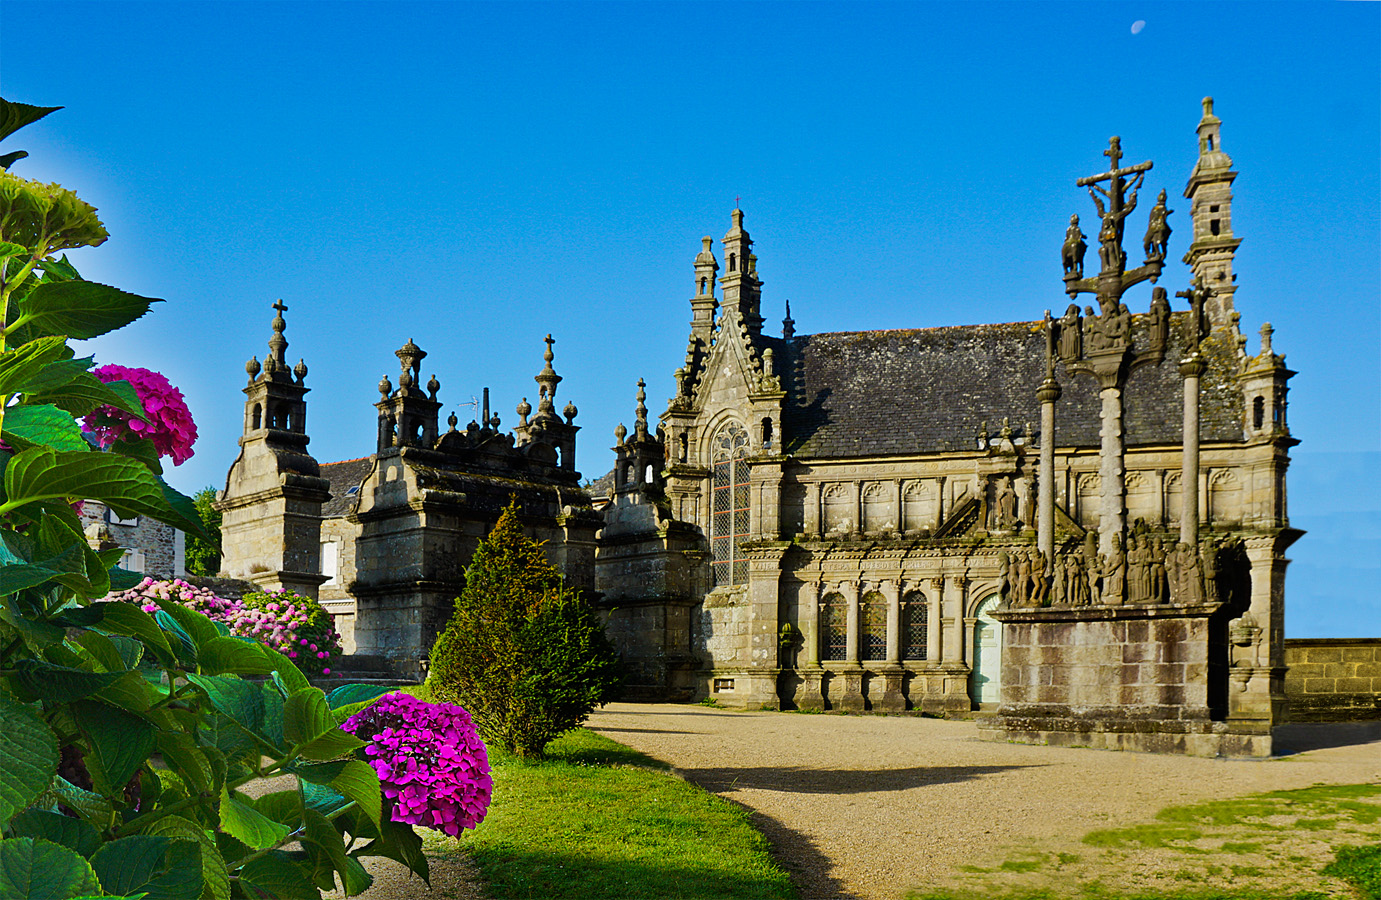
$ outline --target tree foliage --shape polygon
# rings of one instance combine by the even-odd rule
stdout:
[[[466,588],[456,603],[453,617],[431,651],[429,684],[435,696],[467,707],[485,740],[522,757],[538,756],[549,741],[584,721],[595,707],[608,701],[619,682],[618,660],[595,611],[579,592],[565,587],[559,571],[547,560],[541,546],[523,533],[515,500],[505,509],[493,530],[477,549],[466,573]]]
[[[209,486],[194,494],[192,498],[198,516],[206,532],[205,538],[192,534],[186,535],[185,552],[185,567],[189,575],[213,577],[219,573],[221,556],[221,533],[220,528],[222,516],[212,505],[216,497],[216,488]]]
[[[152,900],[311,898],[338,885],[355,895],[370,885],[360,857],[389,855],[425,876],[427,863],[412,828],[391,821],[376,772],[362,757],[363,741],[337,725],[380,691],[323,694],[282,653],[228,634],[228,628],[172,600],[155,599],[152,613],[135,604],[91,601],[138,583],[140,578],[113,568],[121,550],[97,551],[88,546],[72,503],[98,499],[123,516],[145,515],[207,538],[192,501],[161,479],[158,448],[147,438],[121,439],[104,450],[87,440],[77,420],[105,405],[143,417],[140,399],[127,381],[104,382],[91,373],[92,359],[75,359],[67,340],[105,334],[144,316],[153,300],[83,280],[58,250],[103,243],[107,234],[91,208],[66,188],[26,180],[0,171],[0,612],[0,898],[143,897]],[[0,100],[0,137],[50,111]],[[242,791],[249,782],[268,775],[295,775],[290,789],[254,799]]]

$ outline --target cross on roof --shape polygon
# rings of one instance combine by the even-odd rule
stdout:
[[[288,308],[283,302],[281,298],[279,298],[272,307],[277,310],[280,315],[288,309]]]

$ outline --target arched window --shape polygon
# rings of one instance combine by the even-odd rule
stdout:
[[[861,626],[860,656],[862,660],[885,660],[887,653],[887,600],[881,593],[873,591],[865,594],[861,599]]]
[[[826,661],[842,661],[846,659],[847,625],[847,603],[841,594],[831,593],[822,598],[820,612],[820,658]]]
[[[908,660],[925,660],[927,656],[928,622],[928,604],[926,598],[920,592],[913,592],[906,596],[903,612],[902,657]]]
[[[1258,396],[1253,399],[1253,428],[1257,430],[1261,429],[1264,423],[1264,397]]]
[[[743,584],[747,582],[747,563],[741,554],[738,544],[748,536],[750,491],[748,466],[745,459],[749,444],[748,432],[739,423],[729,423],[716,434],[712,447],[713,475],[713,505],[711,537],[715,586]]]
[[[262,426],[262,409],[260,405],[256,403],[253,407],[252,412],[252,430],[259,430]]]

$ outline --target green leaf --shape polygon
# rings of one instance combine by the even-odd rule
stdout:
[[[94,604],[85,606],[77,605],[67,605],[56,614],[48,621],[63,628],[86,628],[100,623],[103,617],[103,608]]]
[[[13,816],[27,806],[53,783],[59,760],[58,740],[52,730],[33,709],[0,696],[0,759],[5,761],[0,768],[0,829],[4,828]]]
[[[123,658],[110,637],[95,631],[85,631],[77,637],[76,643],[85,649],[104,671],[125,672],[129,667],[124,665]]]
[[[282,750],[288,750],[283,732],[284,708],[284,698],[275,686],[267,682],[259,686],[264,705],[264,724],[261,733],[273,746]]]
[[[285,697],[309,687],[310,684],[306,677],[288,657],[273,648],[265,647],[264,651],[272,666],[274,671],[272,679],[282,692]]]
[[[15,629],[28,646],[34,649],[49,648],[60,644],[65,635],[64,630],[50,623],[32,618],[34,614],[21,600],[23,595],[18,594],[0,595],[0,621]]]
[[[176,600],[158,597],[152,600],[160,609],[170,615],[193,640],[199,651],[208,643],[220,636],[215,626],[208,617],[185,606]]]
[[[374,700],[389,693],[397,691],[397,687],[359,684],[346,684],[338,687],[331,691],[327,698],[329,707],[333,710],[337,710],[345,706]]]
[[[3,420],[3,439],[18,449],[41,445],[50,446],[63,451],[89,451],[89,446],[72,415],[56,406],[47,404],[13,406],[7,410]]]
[[[201,848],[198,842],[153,835],[130,835],[105,844],[91,857],[91,863],[105,891],[112,894],[130,894],[145,892],[148,900],[187,900],[201,896],[203,886]]]
[[[38,120],[64,107],[43,107],[0,99],[0,141],[21,128]]]
[[[99,893],[101,886],[92,865],[72,850],[57,843],[39,838],[22,837],[0,841],[0,896],[10,900],[63,900]]]
[[[41,282],[19,301],[20,316],[17,321],[43,333],[81,339],[89,339],[119,329],[146,314],[150,305],[161,300],[139,296],[110,286],[88,281]]]
[[[39,338],[0,353],[0,395],[8,396],[21,390],[26,383],[40,374],[47,365],[61,359],[69,351],[64,337],[59,335]]]
[[[61,358],[45,365],[38,373],[23,383],[18,389],[23,394],[32,395],[60,388],[70,383],[82,374],[89,373],[95,361],[93,355],[83,358]]]
[[[290,744],[297,745],[306,743],[336,727],[323,692],[319,689],[309,687],[294,693],[286,698],[284,705],[284,737]]]
[[[340,873],[342,885],[346,883],[348,875],[351,871],[350,860],[341,835],[329,821],[319,813],[312,810],[304,810],[304,831],[303,840],[319,847],[324,851],[335,871]],[[358,892],[346,890],[347,895]]]
[[[203,674],[216,675],[230,673],[238,674],[267,675],[273,671],[271,664],[265,656],[260,645],[255,642],[236,637],[218,637],[209,640],[200,646],[198,652],[199,667]]]
[[[422,847],[422,839],[410,826],[385,819],[380,826],[380,837],[373,841],[356,854],[362,856],[384,856],[395,860],[405,865],[430,885],[428,861]]]
[[[156,734],[155,738],[157,747],[170,767],[181,775],[189,789],[198,793],[210,793],[219,791],[213,769],[204,749],[198,746],[193,738],[185,733],[164,731]]]
[[[168,642],[179,664],[186,668],[195,668],[197,661],[197,647],[192,638],[173,616],[163,609],[159,609],[154,614],[154,619],[158,625],[168,637]]]
[[[22,694],[49,702],[68,702],[84,698],[110,685],[122,677],[124,673],[104,673],[90,672],[33,659],[20,659],[15,666],[17,671],[14,682]]]
[[[80,279],[80,275],[64,253],[60,258],[49,257],[37,262],[36,267],[42,269],[44,273],[44,281],[63,281]]]
[[[303,822],[303,809],[300,793],[296,790],[284,790],[263,795],[254,799],[253,804],[255,808],[269,818],[292,829],[297,827]]]
[[[313,883],[310,874],[283,851],[273,851],[244,866],[239,873],[240,883],[250,898],[281,898],[285,900],[315,900],[320,897],[320,892]]]
[[[145,438],[134,439],[124,438],[111,444],[107,449],[116,454],[140,461],[156,475],[161,475],[163,471],[159,452],[152,440]]]
[[[186,818],[175,816],[166,816],[153,822],[145,829],[145,833],[159,835],[179,839],[196,841],[201,847],[202,876],[204,884],[201,896],[204,900],[229,900],[230,894],[229,874],[225,862],[212,838],[207,831]]]
[[[362,740],[347,732],[337,728],[319,735],[304,746],[298,751],[303,758],[316,761],[328,761],[342,757],[361,747],[368,745],[368,741]]]
[[[132,385],[125,381],[103,382],[95,375],[83,369],[60,384],[56,381],[78,367],[88,364],[86,360],[69,360],[50,364],[38,378],[24,385],[21,389],[29,402],[53,404],[76,416],[85,416],[100,406],[112,406],[144,420],[147,414]]]
[[[102,845],[101,837],[98,831],[83,820],[41,809],[31,808],[25,810],[12,820],[11,827],[14,836],[23,837],[42,838],[65,846],[84,857],[89,857]]]
[[[109,569],[110,586],[112,592],[126,591],[138,586],[143,580],[145,576],[141,573],[132,572],[116,566]]]
[[[166,664],[172,663],[173,655],[165,635],[152,617],[136,604],[123,602],[101,603],[105,614],[101,624],[103,629],[137,638]]]
[[[155,743],[155,730],[152,724],[140,717],[97,701],[87,700],[73,705],[72,710],[77,725],[87,737],[90,750],[85,759],[97,790],[108,796],[114,796],[122,791],[134,773],[140,769],[153,751]]]
[[[56,577],[58,573],[41,565],[29,564],[13,564],[0,567],[0,595],[12,594],[22,590],[43,584]]]
[[[239,800],[223,787],[220,802],[220,824],[222,829],[254,850],[262,850],[273,846],[289,834],[289,827],[274,821],[261,813],[252,806]]]
[[[324,784],[316,784],[310,781],[299,779],[299,788],[304,808],[313,810],[329,819],[333,817],[354,802]]]
[[[344,889],[345,896],[357,896],[363,894],[372,886],[374,878],[359,861],[355,856],[346,856],[346,868],[343,873]]]
[[[77,787],[58,775],[54,780],[50,793],[45,795],[54,797],[58,801],[80,814],[84,819],[101,830],[111,826],[114,820],[114,808],[108,799],[96,794]]]
[[[289,772],[312,784],[324,785],[357,804],[377,829],[380,821],[382,806],[382,791],[378,775],[370,765],[359,760],[339,760],[331,762],[296,764],[286,767]]]
[[[94,699],[100,700],[118,707],[140,713],[147,713],[152,706],[162,698],[163,694],[155,689],[139,671],[130,671],[111,685],[92,695]]]
[[[258,687],[235,676],[213,676],[189,674],[186,679],[208,694],[213,707],[251,733],[258,733],[263,726],[264,702]]]
[[[22,245],[6,241],[0,241],[0,260],[6,260],[13,257],[32,253],[31,249]]]

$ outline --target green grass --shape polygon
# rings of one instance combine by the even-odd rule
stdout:
[[[948,883],[908,894],[908,900],[1323,900],[1348,896],[1381,900],[1381,845],[1353,846],[1381,835],[1381,784],[1312,787],[1167,808],[1149,822],[1122,828],[1093,830],[1076,845],[1069,839],[992,850],[1007,861],[992,868],[962,867]],[[1084,847],[1082,854],[1063,852],[1062,847]]]
[[[495,800],[484,822],[460,841],[476,865],[492,900],[515,898],[656,898],[773,900],[797,897],[787,875],[769,856],[767,840],[753,827],[745,810],[669,774],[665,765],[601,736],[579,728],[547,746],[547,758],[532,762],[494,754]]]

